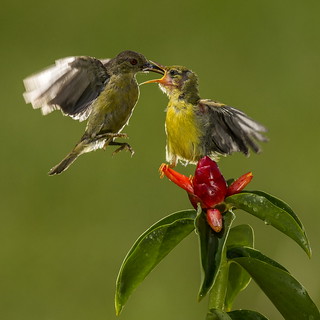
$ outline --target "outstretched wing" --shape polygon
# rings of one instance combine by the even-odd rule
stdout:
[[[261,151],[261,149],[257,142],[265,142],[269,140],[261,133],[268,131],[264,126],[255,121],[239,110],[232,107],[221,104],[208,99],[201,99],[199,105],[199,112],[203,112],[208,114],[207,121],[203,124],[206,128],[207,132],[204,139],[205,150],[206,154],[215,153],[226,155],[236,152],[241,152],[248,156],[250,148],[257,153]]]
[[[83,56],[84,57],[70,57],[62,59],[56,61],[55,65],[50,67],[39,73],[31,76],[24,80],[25,89],[24,98],[27,103],[31,103],[34,109],[41,108],[42,113],[45,115],[59,108],[63,113],[81,121],[86,120],[91,111],[90,107],[93,101],[96,99],[107,83],[110,77],[105,66],[107,59],[101,61],[95,58]]]

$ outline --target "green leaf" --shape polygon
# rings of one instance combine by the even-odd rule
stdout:
[[[250,275],[238,264],[230,261],[228,280],[227,293],[225,299],[225,310],[230,311],[233,303],[237,295],[243,290],[247,287],[251,280]],[[226,244],[227,246],[228,252],[231,248],[239,246],[244,246],[253,247],[254,243],[254,236],[253,229],[248,225],[238,225],[238,226],[231,228]]]
[[[115,302],[116,314],[119,315],[126,302],[133,291],[168,253],[184,239],[188,235],[194,230],[194,220],[196,216],[196,210],[187,210],[174,213],[162,219],[148,229],[139,237],[130,250],[122,263],[118,276],[116,284],[116,289]]]
[[[234,247],[230,249],[229,249],[227,253],[228,260],[229,259],[233,259],[239,257],[251,257],[262,261],[288,272],[289,271],[277,262],[270,258],[264,255],[259,251],[249,247]]]
[[[316,320],[320,319],[320,313],[316,306],[309,296],[305,288],[287,272],[282,269],[261,260],[250,257],[233,258],[233,260],[241,265],[251,276],[272,302],[286,320],[309,320],[311,319]]]
[[[227,313],[221,310],[217,309],[211,309],[207,315],[206,320],[268,320],[268,318],[267,318],[261,314],[255,311],[247,310],[236,310],[231,312],[227,312]]]
[[[232,320],[268,320],[266,317],[257,312],[249,310],[234,310],[236,311],[228,312],[228,314]]]
[[[303,230],[304,230],[304,228],[301,222],[298,217],[290,207],[288,204],[278,198],[275,197],[269,194],[262,191],[244,191],[242,192],[247,192],[262,196],[266,198],[275,205],[287,212],[292,216]]]
[[[302,224],[296,215],[287,204],[276,198],[263,192],[257,191],[252,192],[243,192],[230,196],[225,199],[226,203],[251,214],[262,220],[267,224],[271,225],[291,238],[307,253],[310,258],[311,254],[311,249]]]
[[[210,309],[214,309],[225,310],[224,306],[227,290],[228,283],[229,263],[227,262],[226,255],[226,247],[225,247],[222,254],[221,258],[221,262],[209,294],[209,304],[208,304]]]
[[[220,266],[223,252],[225,245],[227,236],[233,220],[234,220],[234,214],[229,210],[223,217],[223,229],[218,233],[214,232],[208,224],[206,220],[206,215],[203,210],[197,217],[195,221],[196,231],[199,237],[200,249],[200,254],[202,270],[202,281],[198,296],[199,302],[206,295],[213,285],[216,276]]]
[[[247,287],[251,280],[251,278],[249,274],[239,265],[231,261],[229,266],[228,282],[227,287],[227,291],[224,304],[225,308],[226,311],[230,311],[232,308],[233,303],[238,294]]]
[[[207,315],[206,318],[206,320],[232,320],[232,318],[225,312],[221,310],[217,309],[211,309]]]
[[[254,245],[254,234],[253,230],[251,226],[246,224],[242,224],[244,225],[239,225],[234,227],[230,229],[230,231],[226,244],[228,248],[235,246],[235,247],[244,246],[253,247]]]

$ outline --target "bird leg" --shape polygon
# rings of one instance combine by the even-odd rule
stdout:
[[[107,147],[107,146],[111,144],[112,144],[114,138],[128,138],[127,134],[125,133],[101,133],[103,134],[99,134],[93,139],[96,141],[105,141],[103,147],[102,147],[105,151]],[[125,148],[124,146],[121,150],[124,148]],[[128,150],[130,150],[129,147]]]
[[[104,133],[102,134],[96,135],[95,138],[96,139],[98,140],[106,138],[126,138],[128,137],[126,133]]]
[[[119,152],[123,150],[126,150],[130,152],[132,157],[134,153],[134,151],[131,146],[127,143],[115,142],[116,141],[111,141],[107,144],[111,145],[115,145],[120,146],[120,147],[116,149],[113,153],[113,155],[114,155]]]
[[[121,146],[113,152],[113,155],[123,150],[131,151],[130,152],[132,156],[134,153],[134,151],[132,147],[127,143],[117,142],[113,141],[114,138],[128,138],[127,134],[125,133],[103,133],[96,136],[95,135],[94,141],[100,141],[105,140],[103,147],[104,151],[106,149],[108,145],[114,145]]]

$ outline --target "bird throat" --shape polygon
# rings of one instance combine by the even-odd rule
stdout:
[[[168,97],[171,102],[183,101],[189,104],[195,105],[199,102],[200,98],[197,86],[190,86],[185,82],[182,87],[178,88],[177,87],[173,87],[167,88],[161,85],[160,86],[161,90],[165,93],[166,93]]]
[[[182,99],[186,101],[186,102],[194,105],[198,103],[200,99],[199,93],[198,90],[198,86],[196,82],[191,79],[189,79],[184,81],[181,87],[179,97],[180,101]]]

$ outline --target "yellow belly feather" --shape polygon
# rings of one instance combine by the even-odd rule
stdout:
[[[173,163],[180,158],[189,162],[194,162],[198,160],[201,155],[201,151],[199,147],[201,135],[201,131],[196,121],[193,105],[181,100],[176,99],[173,101],[171,100],[167,108],[166,121],[167,143],[167,161]]]

